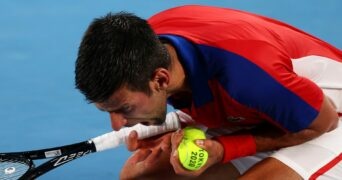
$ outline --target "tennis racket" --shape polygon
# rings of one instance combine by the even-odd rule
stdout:
[[[132,127],[122,129],[118,131],[110,132],[86,141],[68,145],[57,147],[38,150],[20,152],[0,153],[0,180],[17,179],[23,179],[28,180],[36,178],[49,171],[62,165],[91,153],[98,152],[116,147],[126,142],[126,139],[132,130],[136,130],[138,134],[139,139],[141,139],[149,137],[178,129],[180,125],[177,114],[172,112],[166,116],[166,120],[161,126],[146,126],[139,124]],[[52,158],[39,166],[35,167],[33,160],[41,159],[45,159],[48,158]]]

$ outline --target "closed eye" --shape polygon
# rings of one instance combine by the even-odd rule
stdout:
[[[119,111],[123,113],[124,114],[128,114],[132,112],[133,112],[134,109],[133,106],[127,105],[126,104],[122,106]]]

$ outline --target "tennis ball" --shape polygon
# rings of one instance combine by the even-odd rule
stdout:
[[[192,127],[186,127],[184,130],[184,135],[182,140],[178,147],[178,151],[179,159],[184,168],[185,168],[192,171],[200,169],[206,162],[208,158],[208,152],[203,149],[199,147],[195,144],[194,140],[199,139],[204,139],[206,138],[204,133],[202,130]]]

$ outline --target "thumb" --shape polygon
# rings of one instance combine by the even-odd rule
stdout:
[[[196,139],[198,140],[194,140],[195,144],[199,147],[207,151],[211,149],[212,144],[212,140],[206,139]]]
[[[151,154],[151,150],[147,149],[140,149],[136,151],[127,159],[126,164],[135,164],[139,162],[143,161]]]
[[[214,160],[218,162],[222,161],[222,159],[224,155],[224,149],[222,145],[217,141],[210,139],[197,139],[199,140],[195,140],[195,144],[201,148],[207,151],[210,157],[211,157],[217,160]]]
[[[127,149],[130,151],[134,151],[138,149],[139,144],[138,143],[138,135],[136,131],[134,129],[129,135],[126,142]]]

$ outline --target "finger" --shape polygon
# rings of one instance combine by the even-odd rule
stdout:
[[[165,152],[171,153],[172,151],[170,143],[162,143],[160,146],[161,150]]]
[[[175,172],[178,174],[184,174],[185,169],[184,169],[179,160],[178,151],[178,147],[181,141],[182,141],[183,135],[183,130],[177,130],[177,131],[173,133],[171,137],[171,142],[172,152],[170,159],[170,163],[171,163],[173,167]]]
[[[139,147],[138,136],[137,132],[134,130],[132,131],[131,131],[128,137],[126,142],[127,146],[127,149],[130,151],[134,151]]]
[[[212,148],[212,141],[210,140],[201,139],[197,139],[196,141],[195,139],[195,144],[199,147],[205,150],[210,151]]]
[[[176,149],[173,154],[172,154],[170,158],[170,162],[173,167],[174,170],[176,174],[184,176],[195,177],[201,174],[204,170],[193,171],[187,170],[182,166],[179,160],[178,152]]]
[[[163,151],[159,148],[154,148],[156,149],[153,149],[146,159],[145,162],[146,166],[148,166],[155,163],[159,158],[162,152]]]
[[[177,175],[178,174],[182,174],[183,171],[184,173],[184,169],[181,164],[179,160],[178,151],[176,148],[174,151],[173,149],[173,151],[170,158],[170,162],[173,167],[173,168]]]
[[[173,150],[177,149],[179,145],[182,140],[184,134],[183,130],[177,130],[176,132],[172,133],[171,140],[171,144],[172,150]]]
[[[139,177],[142,173],[143,165],[141,163],[137,163],[131,164],[133,163],[128,163],[128,161],[126,161],[126,162],[122,168],[120,174],[120,180],[127,180],[136,179],[136,177]]]
[[[210,139],[198,139],[193,142],[199,147],[207,151],[208,152],[212,152],[216,153],[216,152],[221,149],[220,148],[219,146],[223,146],[220,143],[214,140]]]
[[[138,137],[137,133],[134,131],[132,131],[129,136],[127,140],[127,149],[130,151],[134,151],[138,149],[139,148],[152,148],[156,146],[161,146],[159,145],[165,146],[165,150],[169,148],[170,144],[171,138],[170,139],[171,134],[164,134],[163,136],[157,137],[153,137],[146,139],[139,140]]]
[[[135,164],[137,163],[145,160],[151,152],[151,150],[147,149],[141,149],[137,151],[131,155],[127,161],[127,163]]]
[[[123,180],[127,180],[136,179],[141,176],[145,173],[145,169],[144,158],[147,157],[150,152],[149,152],[146,150],[140,151],[140,150],[136,152],[141,152],[141,154],[134,153],[133,156],[128,159],[122,168],[120,174],[120,179]]]
[[[147,139],[138,140],[137,142],[138,148],[151,148],[156,146],[160,144],[162,140],[162,138],[149,138]]]
[[[151,153],[147,159],[146,158],[146,163],[149,164],[149,163],[153,163],[157,160],[161,158],[163,157],[161,156],[165,156],[169,157],[171,153],[171,145],[170,147],[171,141],[171,134],[165,134],[164,136],[159,138],[159,144],[154,148],[153,148]],[[167,159],[169,159],[168,157]]]
[[[199,140],[195,140],[195,144],[201,148],[207,151],[208,153],[209,159],[211,159],[212,163],[214,163],[221,162],[223,157],[224,149],[223,151],[223,146],[218,142],[214,140],[208,139],[203,140],[197,139]]]
[[[171,134],[166,135],[164,136],[162,141],[160,145],[161,149],[165,152],[171,153],[172,150],[171,145]]]

